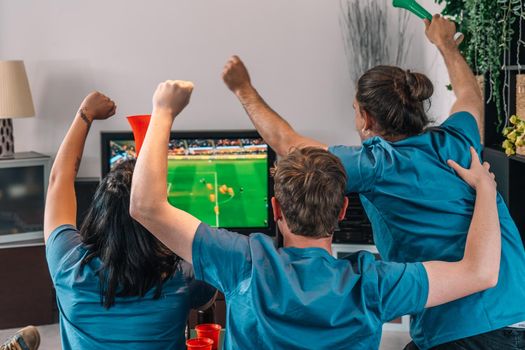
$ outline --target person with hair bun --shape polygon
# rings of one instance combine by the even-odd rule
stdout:
[[[468,148],[473,146],[480,155],[482,148],[479,135],[478,121],[483,112],[483,100],[474,75],[460,53],[454,40],[455,24],[436,14],[431,21],[425,20],[427,38],[439,49],[445,62],[456,98],[448,119],[438,127],[429,127],[430,121],[426,111],[433,89],[432,83],[425,75],[393,66],[376,66],[364,73],[358,81],[354,103],[356,128],[362,140],[362,146],[329,146],[299,134],[281,117],[268,106],[252,85],[247,69],[236,55],[226,63],[222,79],[239,100],[262,137],[281,156],[288,154],[291,149],[310,146],[326,149],[340,158],[348,175],[347,192],[358,192],[373,226],[375,244],[384,260],[405,263],[430,260],[456,261],[462,258],[469,224],[473,213],[475,194],[446,163],[447,159],[456,159],[464,167],[472,160]],[[411,334],[414,341],[406,349],[525,349],[525,253],[519,233],[502,198],[499,194],[497,200],[502,238],[502,252],[499,282],[495,287],[468,297],[412,315]],[[454,288],[454,276],[449,276],[450,282],[442,288]]]

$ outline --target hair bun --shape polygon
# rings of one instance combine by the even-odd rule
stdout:
[[[432,96],[433,92],[433,85],[431,81],[423,74],[410,72],[408,69],[405,73],[406,82],[411,99],[417,101],[423,101],[428,99]]]

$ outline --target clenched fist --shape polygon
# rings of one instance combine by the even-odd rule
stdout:
[[[244,64],[238,56],[232,56],[228,61],[225,66],[222,75],[223,80],[230,90],[236,94],[237,94],[243,89],[251,87],[251,83],[249,74]]]
[[[153,110],[163,110],[169,112],[174,117],[180,113],[186,106],[189,102],[194,86],[192,82],[188,81],[174,80],[168,80],[159,84],[153,96]]]
[[[80,106],[79,111],[81,116],[85,121],[89,123],[96,119],[106,119],[114,115],[116,111],[116,103],[109,98],[100,92],[96,91],[89,94],[83,101]]]
[[[457,42],[454,38],[456,31],[456,27],[455,23],[437,14],[433,16],[431,23],[428,19],[424,19],[426,30],[425,28],[425,33],[430,42],[436,45],[439,49],[450,48],[454,48],[458,46],[463,39],[462,35]]]

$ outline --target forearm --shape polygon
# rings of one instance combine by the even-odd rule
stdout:
[[[237,96],[242,105],[252,122],[263,138],[279,155],[284,155],[288,153],[288,141],[295,132],[291,126],[280,116],[274,111],[268,105],[253,87],[250,86],[238,92]]]
[[[133,181],[131,199],[131,205],[137,207],[141,208],[141,211],[153,211],[160,205],[167,202],[166,192],[167,190],[167,161],[168,147],[170,132],[173,119],[168,111],[153,111],[144,142],[134,170],[134,179],[140,179],[140,181]]]
[[[297,133],[286,120],[285,120],[269,106],[253,87],[249,86],[237,92],[236,94],[238,98],[252,122],[265,141],[270,145],[278,155],[283,156],[289,153],[292,148],[297,147],[314,146],[324,148],[327,147],[319,142],[302,136]]]
[[[464,257],[461,262],[469,270],[473,272],[473,275],[490,277],[497,280],[501,254],[501,236],[499,218],[497,208],[496,193],[496,189],[490,186],[486,186],[477,190],[476,202],[473,216],[466,241]]]
[[[455,93],[459,98],[464,95],[474,93],[481,99],[482,97],[474,74],[464,58],[461,54],[457,46],[443,46],[438,48],[442,55],[451,81],[451,84]]]
[[[479,117],[483,112],[483,98],[477,81],[475,76],[457,47],[455,46],[446,46],[438,47],[444,59],[448,72],[452,87],[457,99],[454,109],[466,108],[470,112],[475,116],[479,124]],[[455,113],[460,110],[454,110]]]
[[[192,249],[193,239],[200,222],[192,215],[170,205],[167,200],[167,162],[169,135],[173,119],[168,112],[154,110],[142,148],[135,167],[132,184],[130,212],[132,217],[138,221],[164,244],[179,256],[192,264]]]
[[[72,123],[57,153],[51,172],[51,183],[55,178],[59,177],[73,184],[75,178],[78,172],[87,136],[92,122],[79,110]]]
[[[80,110],[76,116],[61,145],[58,151],[51,171],[49,184],[47,192],[44,225],[44,236],[46,241],[51,231],[61,224],[76,224],[76,197],[74,189],[74,183],[80,164],[85,143],[90,127],[91,122]]]

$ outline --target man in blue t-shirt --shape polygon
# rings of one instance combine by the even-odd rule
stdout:
[[[339,159],[325,150],[314,148],[297,149],[281,160],[275,169],[275,198],[271,199],[274,217],[284,238],[284,248],[276,249],[270,237],[256,233],[249,237],[208,226],[190,214],[170,205],[166,198],[167,148],[172,122],[189,101],[193,86],[190,82],[168,81],[159,85],[154,96],[152,118],[137,164],[132,183],[131,215],[174,252],[193,265],[197,277],[214,286],[225,294],[227,307],[227,331],[224,349],[378,349],[382,324],[401,315],[420,312],[425,308],[451,301],[493,286],[497,283],[500,255],[500,233],[495,199],[496,193],[493,175],[488,172],[488,164],[482,166],[475,151],[471,149],[472,161],[471,170],[466,170],[450,160],[449,165],[477,191],[476,206],[463,258],[456,262],[392,263],[376,261],[371,253],[359,252],[339,261],[331,255],[332,235],[338,221],[344,217],[348,203],[345,193],[346,173]]]
[[[446,159],[455,159],[463,166],[468,166],[470,159],[468,148],[473,145],[480,154],[482,148],[477,124],[483,115],[484,105],[476,79],[454,42],[455,24],[437,15],[430,21],[426,21],[426,34],[430,42],[434,43],[443,56],[456,98],[448,119],[438,127],[430,127],[426,110],[433,91],[432,82],[422,74],[390,66],[376,66],[365,72],[357,82],[354,102],[356,130],[362,139],[361,146],[329,146],[298,133],[282,118],[268,106],[252,85],[249,74],[239,57],[230,58],[223,73],[224,82],[238,98],[262,137],[282,157],[295,147],[314,146],[328,150],[342,160],[348,175],[347,192],[358,192],[372,224],[375,243],[383,260],[398,262],[413,262],[431,260],[456,261],[463,256],[466,238],[474,207],[475,193],[449,169]],[[502,238],[502,255],[499,282],[495,288],[413,315],[410,328],[413,341],[406,349],[491,349],[498,350],[522,342],[520,349],[525,349],[525,253],[520,235],[501,196],[497,200]]]

